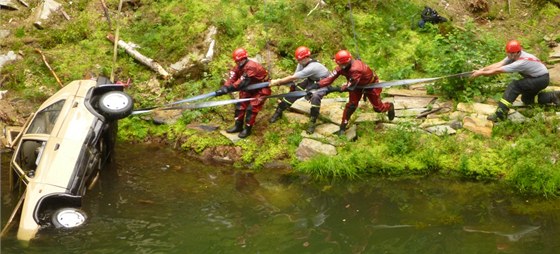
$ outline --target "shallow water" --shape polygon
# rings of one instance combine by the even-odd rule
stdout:
[[[524,197],[495,183],[470,182],[432,177],[396,180],[376,178],[351,182],[338,181],[329,183],[316,182],[303,176],[290,175],[281,170],[266,170],[254,172],[222,166],[205,165],[169,148],[150,145],[119,144],[116,153],[116,163],[106,170],[95,187],[86,196],[83,209],[89,214],[89,222],[78,230],[43,230],[26,248],[15,239],[15,229],[1,242],[1,253],[299,253],[558,253],[560,230],[560,200]],[[8,153],[2,155],[2,227],[5,223],[18,199],[8,188]]]

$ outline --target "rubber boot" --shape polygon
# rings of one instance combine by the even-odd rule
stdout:
[[[226,130],[227,133],[235,133],[239,132],[243,130],[243,122],[238,120],[236,120],[234,126]]]
[[[269,120],[270,123],[273,123],[279,120],[282,116],[283,111],[288,107],[287,102],[286,104],[283,100],[277,107],[275,112]]]
[[[552,100],[552,104],[553,102],[556,106],[560,106],[560,91],[554,91],[554,98]]]
[[[238,135],[239,138],[244,138],[248,137],[251,133],[252,126],[245,126],[245,127]]]
[[[495,113],[487,117],[487,120],[491,121],[495,123],[501,121],[503,121],[507,119],[507,114],[506,116],[500,108],[498,108]]]
[[[342,136],[345,135],[346,128],[346,124],[342,124],[341,123],[340,128],[338,132],[338,136]]]
[[[390,103],[390,107],[388,113],[388,117],[389,121],[392,121],[393,120],[395,116],[395,112],[394,105],[393,103]]]
[[[316,122],[317,118],[315,117],[311,117],[309,122],[307,130],[306,129],[307,134],[313,134],[315,130],[316,126]]]
[[[311,109],[310,110],[310,121],[308,125],[307,133],[309,134],[313,134],[315,130],[316,124],[317,119],[319,115],[320,107],[319,105],[312,105]]]

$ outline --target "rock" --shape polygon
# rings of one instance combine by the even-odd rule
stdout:
[[[415,117],[421,114],[427,110],[429,109],[427,108],[410,108],[412,109],[396,110],[395,109],[395,113],[396,117],[400,118],[409,117]]]
[[[2,100],[5,96],[7,94],[8,90],[0,90],[0,100]]]
[[[7,38],[10,34],[10,30],[0,30],[0,39]]]
[[[53,0],[44,0],[38,9],[39,13],[35,22],[34,23],[35,27],[39,29],[43,29],[43,21],[48,20],[51,14],[51,13],[55,12],[61,8],[61,4]]]
[[[452,128],[456,130],[463,128],[463,126],[462,122],[457,120],[454,120],[448,125]]]
[[[455,111],[450,114],[449,113],[449,118],[453,120],[462,120],[466,115],[467,117],[467,113],[460,111]]]
[[[513,122],[516,123],[522,123],[528,120],[527,119],[527,118],[518,112],[516,110],[515,112],[508,115],[508,119]]]
[[[426,91],[419,90],[415,90],[396,88],[391,88],[389,89],[384,89],[384,93],[388,95],[396,96],[415,97],[422,97],[437,98],[437,96],[429,95],[426,94]]]
[[[558,47],[557,45],[554,49],[553,47],[551,54],[550,53],[549,58],[560,58],[560,44]]]
[[[472,132],[482,135],[486,137],[491,137],[492,130],[493,124],[492,122],[485,119],[474,117],[465,117],[463,120],[463,128],[464,128]]]
[[[177,109],[179,110],[156,110],[152,111],[151,115],[142,118],[147,120],[150,119],[155,123],[158,124],[167,124],[171,125],[175,123],[182,115],[183,110]]]
[[[3,55],[0,55],[0,70],[2,70],[2,67],[7,63],[11,61],[13,61],[17,59],[17,55],[13,52],[15,51],[9,51],[9,52]]]
[[[435,100],[435,97],[411,97],[396,96],[394,99],[395,109],[407,109],[424,108],[426,107]]]
[[[230,140],[234,144],[241,140],[243,140],[237,136],[240,133],[228,133],[224,130],[220,131],[220,135],[221,134]]]
[[[220,146],[216,147],[207,148],[201,153],[203,160],[208,161],[221,162],[225,162],[229,163],[240,160],[242,153],[241,147],[235,146]]]
[[[304,161],[308,160],[314,156],[319,154],[323,154],[333,156],[337,154],[336,148],[332,145],[328,144],[324,144],[318,141],[312,139],[304,138],[300,143],[296,151],[296,155],[299,160]]]
[[[304,124],[308,122],[309,121],[309,117],[308,116],[297,113],[289,112],[284,111],[283,115],[282,119],[283,118],[287,119],[290,123],[295,123]]]
[[[447,121],[442,119],[436,118],[432,119],[428,119],[423,122],[419,127],[421,128],[425,128],[433,126],[437,126],[447,124]]]
[[[191,129],[195,129],[204,132],[211,132],[216,130],[220,127],[216,126],[209,125],[197,124],[190,124],[186,126]]]
[[[326,123],[328,124],[322,124],[317,126],[315,132],[325,136],[331,136],[338,131],[340,127],[338,125],[330,123]]]
[[[557,63],[553,65],[553,68],[549,69],[550,81],[550,83],[551,85],[560,86],[560,63]]]
[[[455,134],[456,132],[456,130],[451,127],[447,125],[436,125],[438,126],[433,126],[426,129],[427,132],[434,134],[438,136],[451,135]]]
[[[380,116],[379,113],[359,113],[357,112],[353,114],[357,114],[357,117],[355,121],[356,123],[365,122],[374,122],[378,120],[380,120]]]
[[[471,113],[475,113],[481,115],[490,115],[494,113],[496,109],[496,106],[480,103],[471,103],[473,104],[465,103],[459,103],[457,106],[457,110],[464,112]]]
[[[10,0],[0,0],[0,9],[15,10],[19,10],[19,8]]]
[[[346,130],[345,135],[348,141],[349,140],[355,140],[357,137],[357,132],[356,134],[357,127],[356,125],[352,125],[351,127]]]

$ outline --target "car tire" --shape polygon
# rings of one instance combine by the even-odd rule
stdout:
[[[78,227],[84,224],[87,220],[87,216],[85,212],[79,209],[66,207],[67,208],[62,208],[55,211],[52,216],[52,222],[55,228],[71,228]]]
[[[109,91],[101,96],[98,103],[99,109],[102,115],[103,115],[110,120],[116,120],[124,118],[128,116],[132,113],[133,107],[133,99],[127,94],[121,91]]]

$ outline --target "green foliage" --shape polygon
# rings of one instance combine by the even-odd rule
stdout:
[[[119,120],[119,128],[118,133],[119,139],[123,139],[125,141],[144,140],[148,136],[150,127],[151,128],[155,126],[149,124],[145,121],[141,120],[137,117],[130,117],[123,119]]]
[[[481,39],[474,29],[474,23],[468,23],[465,31],[458,30],[454,30],[445,35],[439,34],[435,35],[435,44],[432,50],[431,55],[425,66],[427,71],[441,75],[445,75],[459,73],[478,69],[497,61],[499,61],[494,58],[503,56],[498,49],[502,49],[502,44],[489,38]],[[435,89],[446,97],[462,101],[469,101],[473,98],[481,95],[486,92],[485,79],[450,78],[439,81],[435,85]]]

